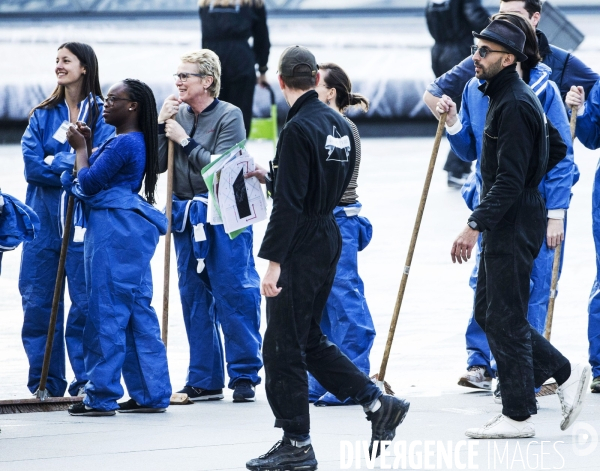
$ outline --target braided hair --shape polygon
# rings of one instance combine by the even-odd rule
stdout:
[[[339,65],[332,63],[319,64],[319,70],[327,71],[327,74],[321,77],[327,87],[336,89],[336,106],[343,112],[349,107],[358,105],[366,113],[369,108],[369,100],[363,95],[352,93],[352,84],[347,74]]]
[[[131,100],[138,103],[138,124],[140,129],[144,136],[144,140],[146,149],[146,161],[144,185],[144,192],[147,202],[151,204],[156,204],[155,191],[159,172],[158,157],[158,124],[157,107],[153,92],[148,85],[138,80],[128,78],[123,81]]]

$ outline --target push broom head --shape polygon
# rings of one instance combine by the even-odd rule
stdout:
[[[46,412],[67,410],[70,405],[76,404],[82,401],[83,397],[52,397],[44,400],[43,401],[37,398],[14,400],[4,400],[0,401],[0,414],[30,413],[33,412]]]

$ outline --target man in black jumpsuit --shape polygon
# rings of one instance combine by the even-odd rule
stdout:
[[[475,299],[475,319],[486,333],[502,382],[502,413],[481,427],[467,430],[466,435],[473,438],[522,438],[535,436],[535,429],[530,417],[537,412],[534,389],[552,376],[557,380],[563,418],[560,429],[564,430],[574,423],[581,410],[590,373],[589,365],[573,365],[527,322],[531,269],[545,237],[546,209],[538,188],[542,177],[566,155],[566,148],[555,128],[547,122],[540,102],[529,86],[519,78],[515,62],[527,60],[522,51],[526,37],[522,30],[507,21],[495,20],[480,34],[472,33],[479,39],[478,49],[473,56],[477,78],[487,81],[479,88],[489,99],[481,156],[481,171],[483,183],[481,203],[468,219],[468,224],[453,244],[451,255],[454,262],[468,259],[479,234],[483,232],[480,264]],[[442,103],[441,111],[450,111]]]
[[[249,470],[316,470],[317,463],[310,441],[310,426],[307,370],[329,391],[342,401],[350,397],[363,406],[372,425],[371,449],[378,455],[381,447],[373,441],[391,440],[408,410],[409,402],[382,394],[378,387],[325,337],[320,328],[321,316],[332,286],[341,249],[341,237],[333,212],[349,183],[355,163],[355,152],[351,128],[342,116],[320,101],[314,89],[319,79],[315,58],[311,52],[301,46],[290,46],[282,54],[279,64],[279,84],[288,103],[291,107],[279,139],[274,164],[276,170],[272,214],[258,256],[269,261],[269,268],[262,282],[261,291],[267,298],[267,324],[263,348],[267,398],[276,418],[275,426],[284,429],[283,439],[266,454],[247,463]]]
[[[489,24],[489,13],[482,5],[480,0],[428,0],[425,13],[428,29],[435,42],[431,50],[432,68],[436,77],[440,76],[462,61],[469,53],[473,40],[471,31],[481,31]],[[450,187],[461,188],[471,170],[471,163],[463,161],[450,149],[444,168],[448,173],[448,183]]]

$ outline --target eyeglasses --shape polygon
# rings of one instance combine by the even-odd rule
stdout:
[[[178,80],[182,82],[186,82],[190,76],[203,77],[207,76],[204,74],[184,73],[180,73],[178,74],[173,74],[174,80],[176,81]]]
[[[129,98],[123,98],[110,95],[106,97],[105,102],[107,105],[112,106],[113,106],[115,101],[120,101],[118,100],[127,101],[133,101]]]
[[[485,46],[479,47],[475,45],[471,45],[471,55],[475,55],[478,51],[481,58],[485,58],[488,54],[492,52],[505,53],[510,54],[510,52],[506,51],[492,50],[488,48]]]

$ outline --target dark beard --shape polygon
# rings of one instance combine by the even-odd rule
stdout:
[[[496,75],[503,69],[502,65],[503,57],[496,62],[489,65],[487,69],[483,68],[478,76],[476,72],[476,77],[481,80],[488,81],[492,79]],[[479,65],[481,64],[476,64]]]

